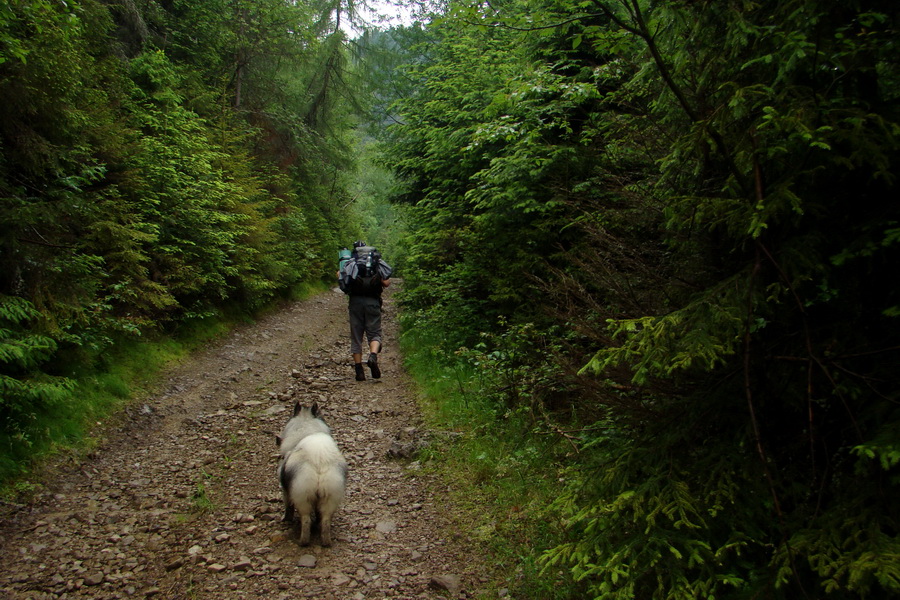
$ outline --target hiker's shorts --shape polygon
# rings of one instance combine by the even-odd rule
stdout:
[[[370,343],[376,341],[381,345],[382,336],[381,315],[381,298],[351,295],[349,301],[349,315],[351,346],[351,354],[363,354],[362,346],[364,334]]]

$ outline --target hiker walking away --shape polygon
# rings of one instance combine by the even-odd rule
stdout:
[[[366,377],[362,360],[364,336],[368,342],[369,354],[366,363],[370,370],[372,378],[378,379],[382,376],[378,363],[378,354],[382,348],[382,328],[381,321],[382,291],[389,286],[392,269],[381,257],[380,253],[374,248],[361,241],[357,241],[349,258],[342,253],[338,278],[340,289],[349,295],[349,315],[351,351],[354,363],[356,381],[365,381]]]

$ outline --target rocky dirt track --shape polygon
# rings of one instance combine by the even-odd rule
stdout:
[[[453,530],[437,483],[421,473],[407,451],[424,440],[413,391],[397,355],[395,312],[389,295],[385,304],[385,349],[381,357],[382,379],[356,383],[348,353],[346,299],[342,293],[327,292],[274,313],[252,325],[240,328],[171,373],[166,392],[137,405],[104,429],[104,443],[85,460],[63,464],[38,496],[27,504],[3,505],[0,515],[0,598],[9,600],[153,598],[178,599],[306,598],[331,599],[481,597],[480,561]],[[275,433],[280,432],[296,401],[307,405],[316,400],[350,466],[347,499],[333,521],[334,546],[298,546],[294,533],[281,522],[283,507],[275,472]]]

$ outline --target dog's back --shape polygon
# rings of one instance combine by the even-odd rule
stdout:
[[[279,448],[279,454],[283,457],[296,447],[300,440],[314,433],[325,433],[330,435],[331,430],[327,424],[321,419],[317,402],[310,407],[305,407],[297,403],[294,408],[292,417],[285,425],[280,435],[275,437]]]
[[[323,506],[334,505],[334,510],[342,502],[344,495],[347,464],[333,439],[325,433],[316,433],[303,438],[286,458],[282,474],[282,484],[288,492],[291,500],[297,510],[303,514],[303,507],[310,506],[321,511]]]

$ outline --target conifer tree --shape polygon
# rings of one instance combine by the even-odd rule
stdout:
[[[418,322],[445,329],[450,345],[473,343],[471,324],[495,331],[536,323],[548,334],[566,327],[568,352],[553,355],[563,369],[581,365],[580,378],[565,381],[568,409],[593,426],[584,430],[580,460],[567,471],[568,488],[556,507],[568,539],[545,553],[548,574],[563,565],[591,598],[781,597],[885,597],[898,592],[896,508],[890,501],[897,469],[897,294],[890,271],[897,259],[895,181],[898,78],[891,54],[896,45],[897,10],[886,3],[749,2],[728,4],[597,0],[589,3],[547,2],[458,5],[432,31],[434,46],[413,73],[421,86],[420,101],[404,103],[395,140],[396,169],[408,184],[403,200],[412,204],[413,256],[421,256],[406,299]],[[496,242],[517,241],[531,261],[523,265]],[[523,379],[540,367],[530,361],[518,370]],[[478,79],[482,69],[499,77]]]

